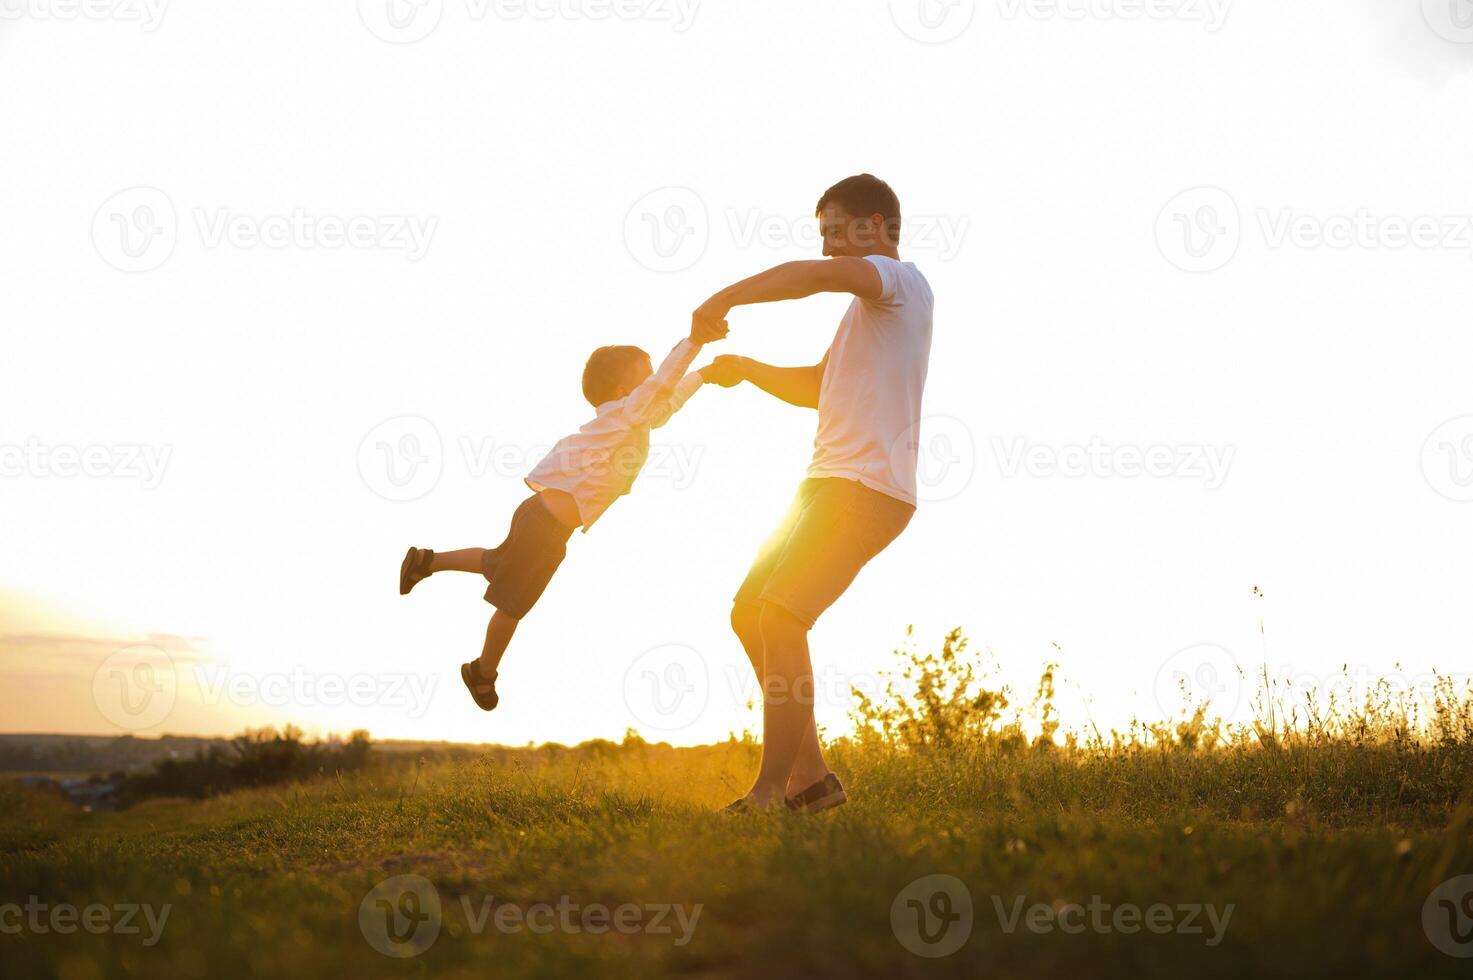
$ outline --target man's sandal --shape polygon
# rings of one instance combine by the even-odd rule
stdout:
[[[829,773],[825,778],[786,800],[786,805],[790,810],[816,814],[839,806],[847,802],[847,796],[839,780],[833,773]]]

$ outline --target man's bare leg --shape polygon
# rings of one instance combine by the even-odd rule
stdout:
[[[831,772],[824,759],[815,723],[811,719],[785,786],[785,796],[792,797],[822,780]],[[730,623],[750,661],[760,686],[764,679],[764,659],[762,635],[759,627],[762,605],[738,603],[733,606]]]
[[[483,650],[478,661],[478,671],[483,678],[490,678],[494,675],[519,623],[517,619],[498,609],[492,616],[488,625]]]
[[[785,801],[798,758],[810,736],[818,758],[818,768],[827,773],[817,746],[814,716],[814,685],[808,647],[808,627],[785,610],[771,604],[765,604],[759,617],[758,630],[762,642],[764,705],[763,756],[758,778],[746,798],[751,804],[761,807],[779,806]],[[810,758],[804,768],[813,767]]]
[[[470,548],[451,552],[436,552],[431,562],[429,570],[432,573],[448,571],[468,572],[478,574],[482,573],[482,561],[486,548]]]

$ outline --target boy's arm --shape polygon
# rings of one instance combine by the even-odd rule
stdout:
[[[828,358],[827,353],[821,363],[808,367],[777,367],[744,357],[725,355],[718,357],[709,365],[701,369],[699,373],[707,382],[731,388],[746,380],[768,394],[796,407],[817,409]]]
[[[637,387],[625,400],[623,414],[631,426],[647,424],[656,417],[673,395],[678,381],[688,371],[701,349],[701,345],[687,338],[680,341],[666,357],[652,375]]]
[[[691,334],[676,345],[650,377],[638,386],[625,400],[623,413],[629,425],[662,424],[695,390],[687,385],[689,378],[684,378],[704,344],[725,337],[728,330],[724,320],[707,320],[693,319]],[[678,387],[689,388],[674,408],[667,405],[676,397]]]
[[[884,284],[880,272],[870,260],[854,257],[841,257],[830,259],[792,262],[784,264],[727,287],[710,298],[696,312],[697,318],[724,320],[731,309],[737,306],[801,299],[823,292],[849,293],[867,300],[879,300],[884,294]]]
[[[701,372],[690,372],[677,383],[670,398],[664,401],[652,417],[651,428],[660,428],[706,383]]]

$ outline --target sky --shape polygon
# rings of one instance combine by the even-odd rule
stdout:
[[[750,389],[704,389],[657,437],[646,473],[571,554],[502,663],[499,710],[483,715],[460,687],[458,665],[477,654],[488,611],[475,576],[438,576],[399,598],[397,567],[407,545],[444,549],[498,544],[540,452],[589,418],[578,375],[595,346],[632,342],[660,356],[688,330],[690,311],[721,286],[787,260],[819,257],[813,203],[838,178],[873,171],[897,188],[907,218],[902,253],[928,276],[937,298],[917,518],[812,632],[820,725],[844,731],[854,686],[877,691],[906,639],[928,650],[956,626],[1025,702],[1046,662],[1057,662],[1065,723],[1109,727],[1179,712],[1183,683],[1229,719],[1250,719],[1254,677],[1359,690],[1381,676],[1418,690],[1438,671],[1467,676],[1473,556],[1473,188],[1473,7],[1465,0],[897,0],[717,3],[712,0],[374,0],[222,6],[162,0],[0,0],[0,324],[0,731],[228,735],[248,726],[295,724],[318,736],[367,727],[376,737],[526,743],[624,735],[695,745],[760,727],[755,682],[726,623],[731,595],[804,474],[816,418]],[[846,304],[831,296],[734,312],[725,352],[787,365],[819,362]]]

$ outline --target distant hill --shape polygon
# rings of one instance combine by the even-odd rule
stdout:
[[[165,758],[184,758],[210,746],[228,744],[228,739],[165,735],[157,738],[140,738],[132,736],[98,736],[55,734],[0,734],[0,771],[17,772],[102,773],[144,769]]]
[[[156,737],[76,735],[68,734],[0,734],[0,772],[108,774],[120,771],[130,772],[148,768],[165,759],[185,759],[213,746],[228,747],[232,740],[228,738],[164,735]],[[479,750],[488,746],[432,741],[374,742],[375,750],[381,752],[420,752],[457,748]]]

